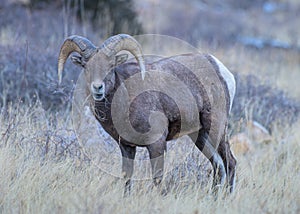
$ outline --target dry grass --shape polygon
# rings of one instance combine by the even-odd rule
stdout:
[[[237,173],[238,177],[236,190],[233,194],[225,196],[221,194],[215,199],[209,189],[211,178],[206,175],[209,171],[205,167],[197,168],[192,164],[192,170],[202,170],[202,180],[207,180],[206,185],[198,181],[194,175],[175,177],[168,196],[161,196],[156,188],[152,187],[151,181],[147,180],[141,181],[135,181],[133,194],[123,199],[123,180],[105,173],[85,159],[76,141],[72,142],[73,131],[68,129],[70,121],[62,115],[57,115],[55,124],[45,113],[38,104],[32,107],[25,106],[9,108],[6,112],[2,112],[1,117],[0,161],[1,169],[0,177],[1,181],[0,208],[1,213],[139,213],[210,213],[214,212],[223,213],[251,213],[255,212],[266,213],[300,213],[300,188],[298,184],[300,177],[299,157],[300,157],[298,124],[291,129],[286,130],[286,134],[282,135],[282,130],[273,134],[274,141],[267,145],[261,145],[254,153],[238,157],[238,168]],[[180,168],[182,174],[188,173],[188,168]],[[170,180],[166,179],[162,184],[167,185]],[[65,147],[64,143],[71,146]]]

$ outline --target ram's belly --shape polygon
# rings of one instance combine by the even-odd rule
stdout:
[[[200,129],[199,112],[195,112],[191,109],[190,105],[178,106],[174,100],[170,97],[160,92],[150,91],[142,93],[131,103],[130,108],[130,122],[133,128],[138,132],[145,135],[144,141],[147,141],[153,137],[147,136],[147,133],[157,135],[167,132],[167,140],[171,140],[197,131]],[[157,129],[157,133],[153,131]]]

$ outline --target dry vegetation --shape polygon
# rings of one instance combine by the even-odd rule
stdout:
[[[56,116],[56,122],[37,104],[31,107],[25,106],[8,107],[7,112],[1,112],[1,140],[0,159],[1,171],[0,175],[1,181],[0,209],[2,213],[141,213],[193,213],[197,212],[202,213],[220,212],[225,213],[257,213],[299,213],[300,189],[298,182],[300,178],[299,156],[300,152],[299,143],[299,125],[295,125],[291,129],[279,130],[273,134],[274,140],[268,145],[261,145],[252,153],[239,157],[237,187],[234,193],[225,197],[221,195],[215,200],[209,189],[211,178],[206,175],[210,170],[202,171],[207,168],[203,159],[186,159],[179,172],[170,172],[172,178],[166,178],[163,185],[170,185],[168,181],[173,181],[168,196],[161,196],[149,180],[135,181],[132,195],[123,199],[123,180],[101,171],[97,166],[91,163],[85,158],[73,137],[74,133],[66,127],[71,127],[70,120],[64,116]],[[196,163],[203,167],[197,168]],[[118,163],[111,167],[118,167]],[[282,131],[288,131],[284,135]],[[208,179],[208,183],[202,181]]]
[[[299,99],[300,93],[298,82],[300,78],[300,56],[298,50],[286,50],[270,48],[260,49],[245,47],[238,44],[218,45],[213,41],[205,40],[206,32],[194,33],[204,39],[196,42],[200,50],[212,53],[222,60],[237,76],[238,90],[231,119],[230,134],[246,130],[246,121],[253,119],[259,121],[271,132],[272,140],[269,144],[255,144],[255,149],[246,154],[238,156],[237,187],[233,194],[227,195],[221,194],[216,198],[210,193],[211,177],[211,166],[195,148],[181,163],[166,174],[163,185],[169,189],[168,196],[161,196],[150,180],[135,180],[132,194],[128,197],[123,197],[123,180],[105,172],[84,153],[73,129],[70,111],[72,80],[76,80],[79,70],[74,66],[66,66],[65,85],[58,90],[56,86],[56,58],[65,34],[75,33],[80,34],[88,33],[91,40],[100,42],[97,32],[92,31],[88,25],[82,26],[77,24],[75,19],[61,11],[52,9],[31,11],[22,7],[13,7],[8,4],[0,8],[0,125],[0,213],[217,213],[300,213],[300,207],[300,147]],[[110,145],[108,150],[121,158],[120,151],[113,149],[117,146],[108,139],[93,139],[99,143]],[[163,31],[163,26],[155,26],[142,20],[146,30],[156,27],[158,32]],[[148,159],[145,150],[140,149],[138,159]],[[120,158],[110,167],[120,172]],[[298,2],[290,0],[289,3],[295,10],[300,7]],[[284,38],[289,34],[278,29],[279,38]],[[242,17],[254,13],[256,8],[250,8]],[[296,35],[300,35],[299,29],[294,28]],[[277,12],[275,23],[281,17]],[[136,169],[144,167],[137,162]],[[211,1],[218,5],[221,1]],[[108,155],[99,154],[102,158]]]

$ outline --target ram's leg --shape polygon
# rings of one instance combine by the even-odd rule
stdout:
[[[166,143],[165,139],[161,139],[161,140],[147,146],[148,151],[149,153],[152,171],[152,176],[154,183],[156,186],[160,185],[161,182],[163,177],[164,165],[164,153],[166,149]]]
[[[120,147],[122,155],[122,172],[124,176],[125,180],[126,178],[125,189],[124,194],[125,196],[130,194],[131,188],[131,179],[133,172],[134,164],[134,160],[136,152],[136,147],[133,147],[125,145],[121,143],[120,142]]]
[[[224,165],[220,155],[219,155],[217,151],[212,145],[210,142],[208,133],[204,130],[202,129],[197,133],[191,134],[190,136],[194,141],[198,149],[208,158],[211,163],[213,167],[214,172],[213,179],[213,189],[217,190],[216,187],[223,187],[225,183],[226,179],[226,173]],[[194,136],[197,135],[198,133],[198,136]]]
[[[236,168],[236,160],[231,150],[230,151],[230,146],[228,142],[228,141],[225,140],[225,136],[218,147],[218,152],[220,155],[224,163],[226,172],[227,174],[227,183],[229,186],[230,192],[232,192],[234,190],[235,186]]]
[[[152,176],[155,186],[159,187],[159,189],[161,189],[161,194],[166,195],[167,191],[165,190],[163,190],[160,188],[164,170],[164,154],[166,150],[166,145],[167,131],[165,131],[163,135],[160,138],[160,139],[151,144],[150,143],[147,147],[147,149],[149,153],[152,171]]]

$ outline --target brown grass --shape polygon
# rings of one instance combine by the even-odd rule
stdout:
[[[196,174],[190,175],[173,177],[171,188],[168,196],[161,196],[150,180],[135,181],[133,193],[128,198],[123,198],[123,180],[107,174],[84,158],[76,141],[67,148],[63,145],[72,139],[72,130],[68,129],[70,121],[65,117],[58,115],[56,124],[51,124],[51,119],[46,117],[41,107],[37,105],[33,107],[10,108],[7,113],[3,112],[1,117],[0,163],[1,167],[0,180],[0,209],[2,213],[140,213],[207,213],[217,212],[228,213],[238,213],[242,211],[246,213],[260,212],[265,213],[298,213],[300,209],[300,189],[298,183],[300,173],[299,158],[299,123],[292,128],[285,130],[287,134],[282,134],[283,129],[273,134],[274,139],[270,144],[258,146],[253,153],[238,157],[237,184],[236,190],[233,194],[225,196],[220,194],[216,200],[209,191],[211,176],[207,177],[210,169],[203,166],[203,158],[195,162],[203,167],[198,168],[192,163],[192,169],[202,174],[202,181],[207,180],[206,184],[197,181]],[[179,172],[188,174],[190,169],[182,167]],[[170,185],[166,178],[162,185]]]

